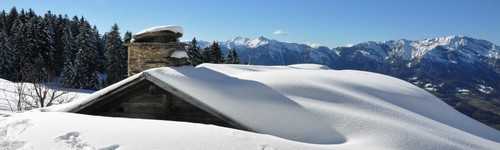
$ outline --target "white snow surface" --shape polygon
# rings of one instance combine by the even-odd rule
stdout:
[[[16,98],[15,93],[15,84],[7,80],[5,80],[0,78],[0,111],[11,111],[16,107],[16,103],[14,99]]]
[[[183,28],[181,26],[173,25],[167,25],[163,26],[157,26],[149,28],[146,29],[141,31],[134,34],[134,36],[141,35],[143,34],[156,32],[163,31],[170,31],[175,33],[179,33],[183,34]]]
[[[160,80],[180,90],[237,121],[259,132],[255,133],[209,125],[180,122],[91,116],[59,112],[31,112],[13,115],[0,120],[0,148],[27,149],[69,149],[74,147],[93,149],[211,149],[223,150],[236,149],[242,150],[297,149],[353,150],[362,149],[380,150],[395,149],[413,150],[432,149],[452,150],[457,149],[492,150],[500,148],[500,132],[476,121],[458,112],[428,92],[402,80],[376,73],[348,70],[332,70],[320,65],[306,64],[287,66],[263,66],[202,64],[196,67],[164,68],[153,69],[134,76],[95,93],[84,99],[46,109],[40,111],[65,111],[90,101],[95,97],[103,94],[143,75],[153,80]]]
[[[18,97],[19,95],[17,89],[20,85],[20,83],[17,83],[13,82],[3,79],[0,78],[0,116],[9,112],[17,111],[16,110],[18,101]],[[56,89],[62,91],[57,93],[58,94],[64,90],[68,93],[61,96],[61,99],[77,99],[85,97],[90,91],[79,90],[71,89]],[[25,88],[24,89],[25,94],[27,94],[26,97],[27,100],[32,100],[32,98],[28,95],[32,93],[35,90],[33,84],[29,83],[23,83]],[[51,90],[47,89],[48,91],[46,92],[51,92],[53,88]]]
[[[188,56],[185,50],[177,50],[173,52],[170,56],[170,57],[179,58],[187,58]]]

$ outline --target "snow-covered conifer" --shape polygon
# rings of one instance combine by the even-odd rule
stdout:
[[[14,80],[15,78],[14,74],[11,72],[15,71],[15,57],[14,50],[11,44],[6,32],[1,30],[0,31],[0,78],[11,80]]]
[[[189,58],[189,62],[194,66],[198,65],[199,64],[203,63],[203,58],[202,54],[201,54],[198,46],[197,45],[197,41],[194,37],[190,44],[188,49],[187,50],[187,54]]]
[[[228,64],[239,64],[240,62],[239,57],[235,49],[233,48],[231,49],[230,49],[225,59],[225,63]]]
[[[223,63],[222,53],[219,45],[218,42],[213,42],[211,46],[210,47],[210,51],[211,63],[217,63],[215,64]]]
[[[97,46],[97,40],[92,29],[88,23],[83,19],[81,20],[79,33],[76,37],[76,42],[78,46],[78,51],[75,58],[76,77],[76,82],[73,86],[77,88],[90,89],[97,89],[98,82],[97,73],[97,64],[96,62],[98,53]]]
[[[107,84],[111,84],[119,81],[123,79],[127,76],[127,64],[126,60],[127,54],[126,50],[123,45],[123,42],[120,35],[118,25],[114,24],[111,30],[108,34],[107,32],[105,47],[106,51],[105,54],[107,61],[106,69],[107,75]]]

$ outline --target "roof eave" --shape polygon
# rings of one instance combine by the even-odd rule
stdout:
[[[144,74],[144,78],[152,83],[182,99],[191,104],[225,121],[230,124],[234,127],[243,130],[255,132],[257,131],[236,121],[230,117],[225,115],[224,114],[209,106],[199,100],[180,90],[164,82],[160,79],[154,76],[147,73],[147,72],[145,73]]]

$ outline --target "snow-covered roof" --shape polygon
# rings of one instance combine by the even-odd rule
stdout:
[[[326,144],[325,149],[357,149],[369,147],[375,149],[494,149],[500,146],[500,132],[493,129],[460,113],[431,94],[405,81],[384,75],[368,72],[348,70],[333,70],[320,65],[266,66],[202,64],[196,67],[169,67],[152,69],[135,75],[102,90],[96,92],[85,99],[76,100],[68,104],[56,106],[45,109],[45,111],[69,111],[87,103],[98,97],[135,80],[143,78],[161,87],[172,87],[181,92],[192,97],[201,103],[242,124],[260,133],[269,134],[290,140],[299,141],[298,145],[306,149],[320,149],[319,145],[308,145],[303,143]],[[239,137],[244,141],[249,141],[238,133],[233,132],[230,136]]]
[[[141,35],[149,33],[164,31],[171,31],[171,32],[183,34],[183,28],[181,26],[173,25],[166,25],[164,26],[157,26],[146,29],[136,33],[133,35],[136,36]]]
[[[320,118],[308,111],[303,109],[300,105],[268,87],[255,81],[241,80],[222,74],[214,70],[202,67],[194,69],[193,67],[167,68],[153,69],[137,74],[109,87],[99,91],[85,99],[56,108],[53,110],[72,112],[106,94],[124,85],[140,79],[148,80],[162,88],[169,89],[173,88],[191,97],[206,106],[254,131],[278,136],[294,140],[315,143],[338,143],[344,140],[322,120]]]

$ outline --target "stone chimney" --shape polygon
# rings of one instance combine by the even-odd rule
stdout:
[[[135,34],[133,36],[132,42],[128,46],[128,75],[130,76],[141,72],[148,69],[160,67],[171,66],[177,66],[188,65],[186,50],[186,44],[179,42],[179,38],[183,36],[183,29],[179,26],[161,26],[159,27],[154,27]]]

